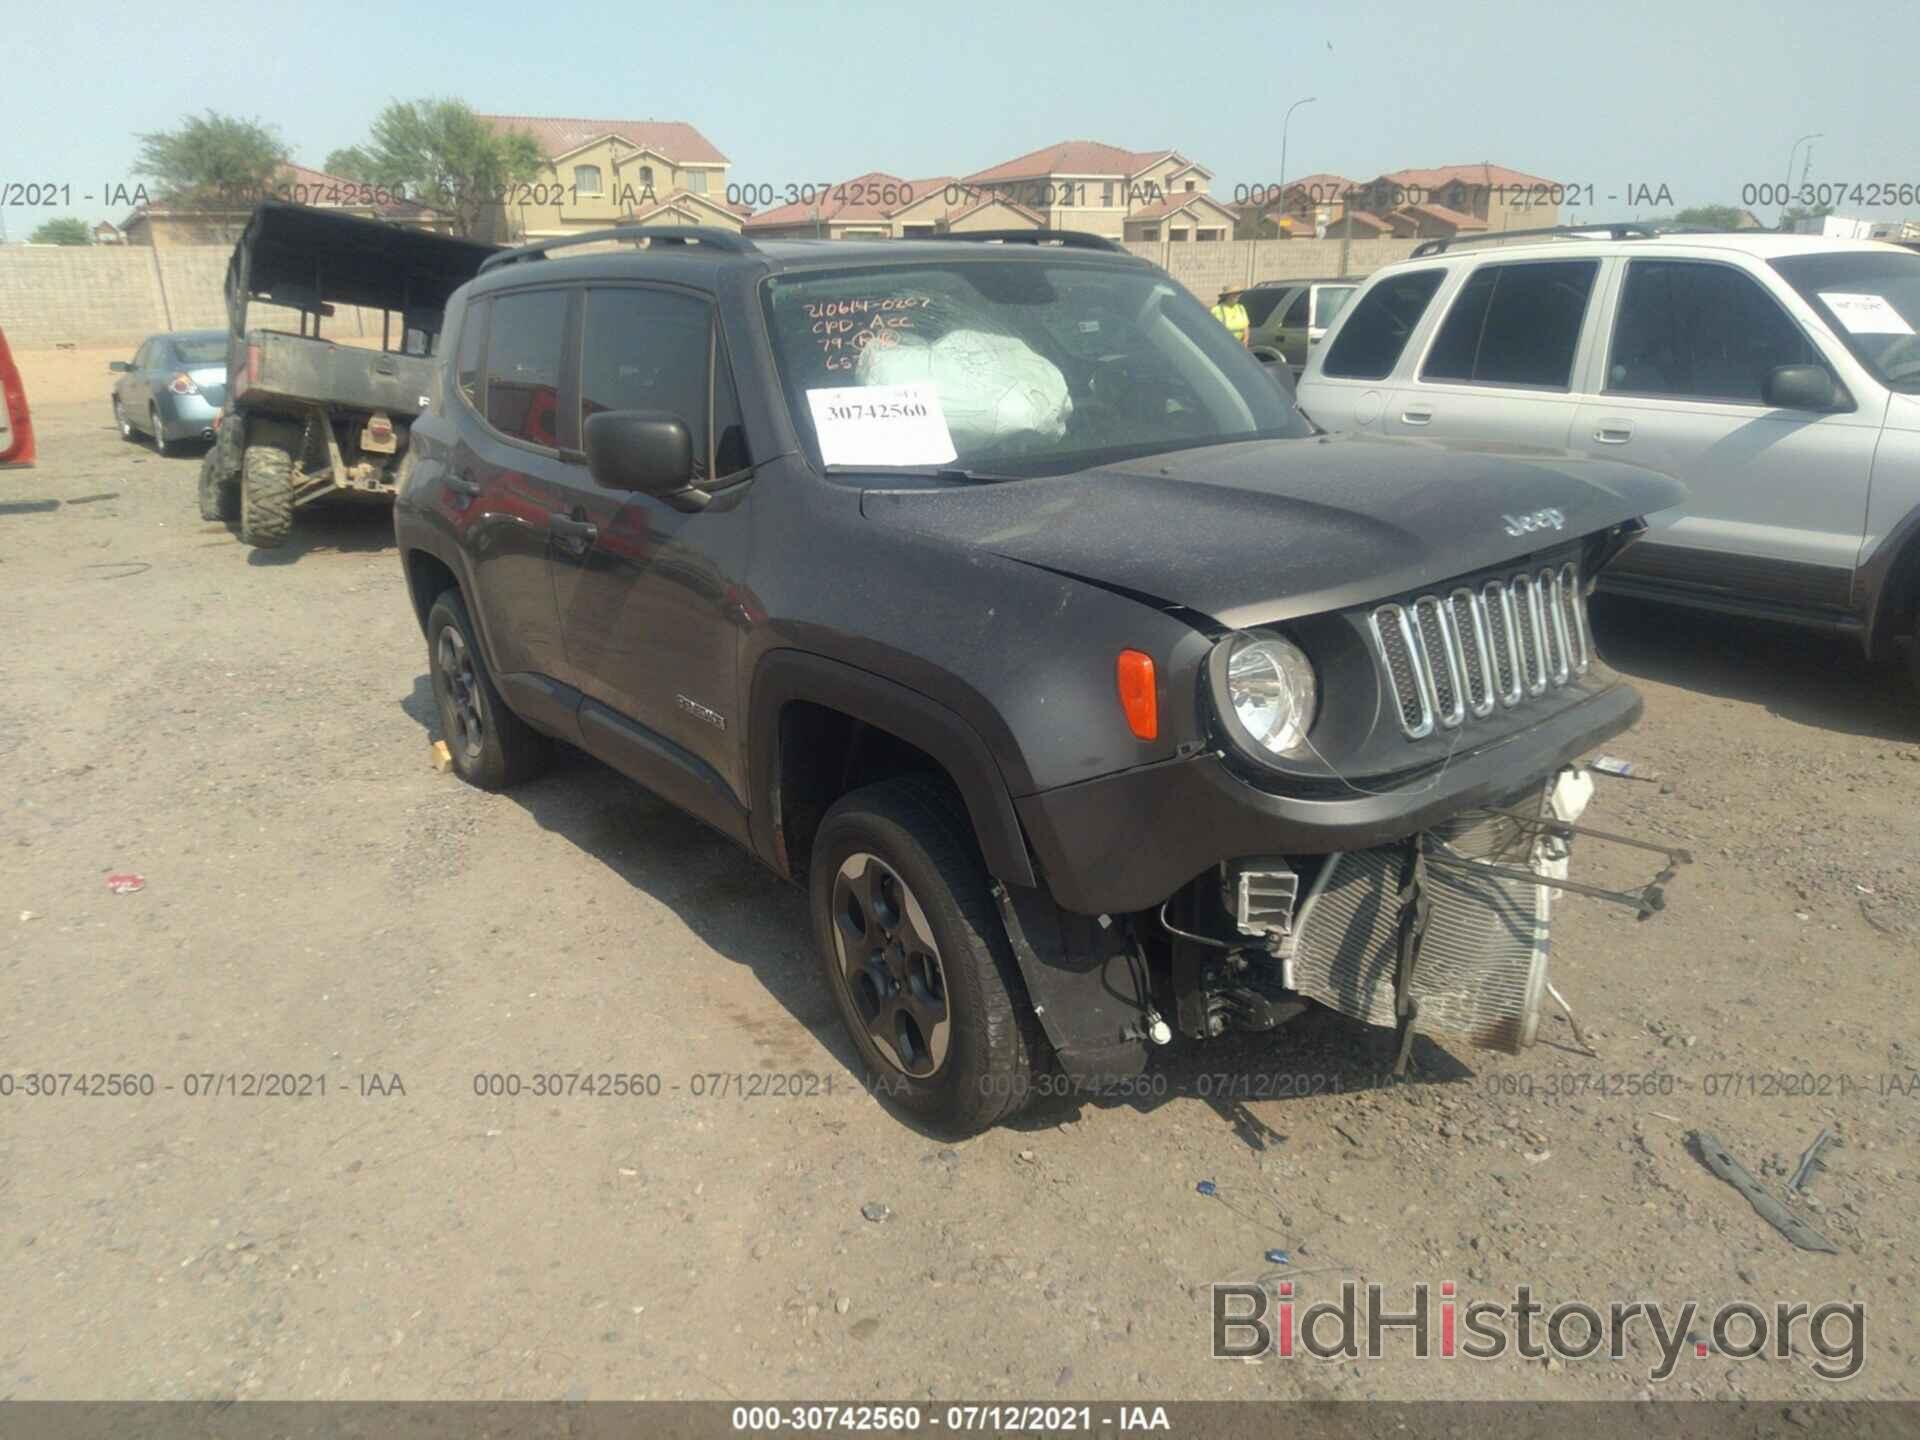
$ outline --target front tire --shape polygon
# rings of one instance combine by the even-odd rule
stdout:
[[[137,438],[135,430],[125,413],[121,400],[115,395],[112,405],[114,418],[122,440],[131,443]]]
[[[877,1087],[914,1115],[958,1134],[975,1134],[1015,1115],[1032,1095],[1034,1078],[1048,1053],[989,888],[988,876],[960,797],[934,777],[906,776],[867,786],[841,797],[824,816],[812,847],[810,890],[818,959],[842,1019]]]
[[[427,629],[431,681],[442,732],[457,774],[469,783],[483,789],[501,790],[533,777],[546,768],[551,758],[551,744],[505,704],[493,683],[477,642],[476,632],[458,588],[448,588],[437,597],[429,611]]]
[[[239,515],[240,539],[256,548],[273,548],[284,544],[291,532],[293,511],[292,458],[290,451],[266,437],[250,438],[243,455]]]

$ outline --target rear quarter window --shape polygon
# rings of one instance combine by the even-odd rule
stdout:
[[[1389,276],[1370,286],[1351,307],[1323,363],[1321,373],[1326,377],[1385,380],[1393,371],[1409,338],[1418,326],[1445,273],[1437,268]]]

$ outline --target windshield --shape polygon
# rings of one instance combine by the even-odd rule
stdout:
[[[186,335],[173,337],[171,344],[174,353],[181,363],[189,365],[224,363],[227,357],[228,336],[223,332],[209,332],[202,335]]]
[[[1799,293],[1852,352],[1884,385],[1905,391],[1920,391],[1920,281],[1920,254],[1892,251],[1848,251],[1798,256],[1772,261],[1774,267]]]
[[[1308,436],[1314,431],[1262,368],[1192,296],[1155,269],[1021,259],[942,262],[775,277],[764,290],[769,329],[795,427],[820,464],[878,468],[954,465],[1016,475],[1059,473],[1136,456],[1231,440]]]

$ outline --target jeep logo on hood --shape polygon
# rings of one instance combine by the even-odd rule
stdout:
[[[1549,529],[1562,530],[1566,523],[1564,513],[1556,508],[1548,508],[1522,515],[1503,515],[1507,535],[1518,537],[1539,530]]]

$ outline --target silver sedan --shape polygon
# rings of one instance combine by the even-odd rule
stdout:
[[[139,348],[131,361],[112,361],[108,368],[117,375],[111,391],[114,416],[123,438],[131,441],[141,434],[150,436],[159,454],[173,453],[169,447],[185,441],[211,441],[216,415],[226,398],[228,334],[221,330],[200,330],[152,335]]]

